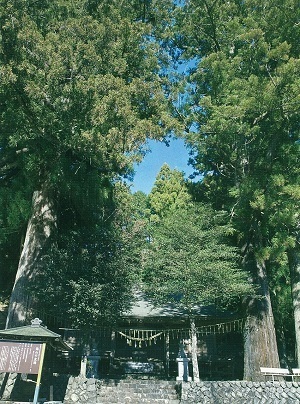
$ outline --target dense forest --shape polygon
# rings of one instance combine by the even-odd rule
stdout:
[[[296,365],[300,360],[300,240],[299,236],[300,176],[299,152],[300,62],[300,0],[189,0],[183,1],[159,0],[0,0],[0,298],[8,304],[7,328],[22,325],[36,306],[55,316],[67,316],[74,327],[89,328],[117,321],[119,314],[131,306],[133,286],[140,285],[157,304],[170,301],[188,309],[193,330],[193,306],[213,303],[221,308],[229,308],[247,319],[244,332],[245,379],[254,379],[261,361],[271,367]],[[149,195],[131,192],[127,180],[134,178],[134,168],[147,153],[147,139],[154,139],[167,143],[171,137],[183,138],[190,152],[190,163],[196,172],[194,181],[185,179],[184,174],[164,164]]]

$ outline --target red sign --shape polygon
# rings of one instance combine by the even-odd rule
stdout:
[[[42,348],[42,343],[20,342],[0,341],[0,372],[22,373],[39,374],[39,366],[41,358]]]

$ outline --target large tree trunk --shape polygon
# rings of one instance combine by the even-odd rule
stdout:
[[[192,359],[193,377],[193,381],[198,382],[199,382],[200,378],[199,377],[199,369],[197,355],[197,336],[195,322],[193,318],[192,317],[190,321],[191,331],[191,353]]]
[[[28,287],[33,283],[37,272],[37,265],[46,248],[54,229],[56,228],[56,216],[52,194],[45,184],[40,190],[34,192],[32,203],[32,213],[27,228],[26,236],[20,258],[17,272],[13,288],[10,299],[6,324],[6,328],[10,328],[24,325],[28,313],[30,308],[32,297],[28,291]]]
[[[292,296],[294,315],[295,333],[296,343],[296,352],[298,367],[300,366],[300,252],[299,243],[298,241],[296,247],[288,252],[289,265],[290,271],[291,284]]]
[[[258,286],[260,296],[252,299],[248,303],[248,315],[244,335],[244,379],[256,381],[263,379],[260,372],[260,367],[280,367],[274,320],[267,278],[265,263],[259,263],[254,260],[256,268],[255,284]]]

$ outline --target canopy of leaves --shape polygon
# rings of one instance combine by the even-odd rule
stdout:
[[[132,299],[132,286],[139,275],[141,256],[141,251],[145,243],[145,228],[139,224],[138,220],[132,220],[131,194],[121,184],[117,184],[113,198],[115,204],[102,205],[102,216],[93,221],[77,223],[72,214],[68,219],[64,218],[65,227],[61,227],[57,240],[43,256],[38,265],[41,269],[28,291],[34,295],[36,307],[63,320],[66,315],[69,325],[83,328],[100,326],[109,322],[111,324],[117,320],[118,316],[128,308]]]
[[[171,170],[166,162],[161,168],[157,176],[153,187],[149,195],[149,204],[152,220],[158,220],[163,217],[180,208],[184,208],[191,203],[191,197],[189,194],[184,174],[176,169]]]
[[[216,208],[225,208],[231,215],[233,225],[239,232],[239,241],[245,255],[250,254],[253,271],[256,263],[266,263],[272,294],[278,328],[282,326],[282,315],[279,308],[290,313],[290,295],[286,293],[289,283],[282,285],[281,278],[287,279],[287,251],[296,247],[299,234],[299,166],[299,120],[300,92],[299,25],[300,9],[298,0],[268,1],[249,0],[243,1],[206,0],[201,2],[190,0],[178,12],[178,25],[180,33],[177,38],[177,44],[181,51],[182,58],[197,60],[197,64],[189,73],[191,92],[185,98],[188,102],[189,118],[194,124],[195,131],[186,135],[197,152],[194,160],[195,166],[205,177],[201,187]],[[279,289],[286,302],[274,295]]]
[[[161,61],[159,48],[155,40],[156,25],[162,20],[171,3],[167,0],[158,6],[147,1],[142,8],[139,2],[67,1],[18,2],[11,0],[1,2],[0,97],[1,112],[0,127],[0,183],[7,186],[16,175],[22,175],[22,186],[30,187],[31,191],[46,180],[57,188],[62,187],[70,193],[80,173],[85,175],[94,170],[98,176],[112,178],[116,176],[130,174],[133,161],[141,159],[144,152],[143,145],[147,137],[162,137],[173,125],[167,110],[167,102],[162,89],[163,82],[159,74]]]
[[[216,304],[223,307],[237,302],[239,298],[252,292],[247,279],[247,274],[240,269],[239,262],[239,255],[237,249],[228,245],[229,228],[223,224],[224,217],[219,213],[214,212],[207,206],[196,206],[186,209],[179,209],[173,212],[162,220],[152,229],[152,241],[149,245],[145,267],[144,283],[147,291],[153,296],[154,300],[160,303],[172,302],[188,310],[191,314],[196,305]]]
[[[54,190],[58,232],[49,250],[43,252],[41,259],[32,265],[37,276],[29,282],[28,293],[35,296],[37,307],[57,316],[67,316],[72,325],[84,327],[98,324],[105,320],[113,321],[128,305],[132,282],[137,267],[138,245],[144,236],[139,225],[128,220],[128,194],[117,191],[116,180],[121,176],[131,175],[133,162],[141,160],[145,152],[144,145],[146,138],[162,138],[177,124],[170,116],[164,90],[165,78],[159,73],[166,60],[157,40],[169,19],[170,1],[101,1],[57,0],[27,1],[3,0],[0,6],[0,213],[0,262],[9,264],[10,272],[6,266],[5,277],[10,288],[22,246],[21,241],[30,213],[32,193],[44,183]]]
[[[190,75],[193,91],[190,95],[193,119],[198,128],[196,132],[188,134],[187,139],[199,150],[195,160],[195,165],[206,177],[204,182],[207,193],[217,206],[230,209],[242,232],[247,233],[250,240],[255,233],[249,231],[249,225],[254,230],[253,223],[261,222],[260,229],[273,245],[276,241],[271,240],[276,229],[290,224],[290,230],[295,226],[295,213],[299,208],[299,135],[298,112],[300,103],[299,94],[300,85],[299,76],[299,42],[295,40],[299,35],[299,9],[297,1],[289,0],[278,2],[248,0],[243,2],[235,1],[204,1],[200,4],[196,1],[189,1],[180,12],[178,21],[186,48],[182,55],[188,57],[197,57],[199,62]],[[286,241],[290,241],[284,230]]]

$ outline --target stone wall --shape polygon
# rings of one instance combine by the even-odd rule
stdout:
[[[68,386],[65,398],[63,404],[93,404],[100,403],[104,404],[121,403],[140,404],[141,402],[147,404],[162,403],[179,404],[175,380],[171,381],[135,377],[112,379],[87,379],[80,377],[71,377]]]
[[[9,373],[11,374],[5,373],[0,373],[0,399],[8,399],[10,398],[12,394],[18,374],[16,373]]]
[[[84,404],[88,403],[90,404],[97,403],[97,389],[98,391],[97,384],[100,382],[96,379],[92,378],[88,379],[80,376],[78,377],[70,377],[68,383],[64,400],[64,404]]]
[[[52,399],[67,404],[84,404],[82,403],[89,404],[97,403],[97,386],[100,382],[96,379],[89,379],[80,377],[75,377],[67,375],[59,375],[51,379],[51,382],[48,378],[42,377],[42,381],[39,396],[49,400],[50,398],[50,389],[51,391]],[[32,401],[34,394],[36,384],[30,380],[26,381],[23,381],[20,374],[14,373],[0,373],[0,400]]]
[[[300,383],[296,382],[274,381],[259,382],[237,381],[216,381],[212,382],[207,381],[198,383],[192,382],[183,382],[180,387],[181,404],[194,404],[198,403],[205,404],[260,404],[264,403],[271,404],[300,404]],[[65,404],[96,404],[99,400],[101,392],[103,388],[103,381],[96,379],[90,379],[65,375],[61,375],[52,381],[54,395],[54,399]],[[17,384],[21,383],[17,374],[10,374],[10,377],[5,380],[5,374],[0,374],[0,399],[14,399],[21,388],[23,401],[24,401],[24,388],[25,384]],[[49,399],[49,386],[45,382],[41,389],[40,396]],[[34,387],[34,383],[29,383],[30,391],[25,398],[32,400]],[[157,385],[152,385],[157,395],[162,389]],[[111,386],[112,391],[118,387]],[[147,395],[151,394],[147,391]]]
[[[199,403],[204,404],[260,404],[264,403],[273,404],[293,404],[300,403],[300,383],[296,382],[273,382],[269,381],[263,382],[230,381],[202,382],[197,383],[193,382],[186,383],[182,383],[180,396],[181,396],[180,402],[183,404]],[[80,377],[70,377],[65,396],[64,404],[90,404],[97,403],[97,395],[101,389],[101,382],[96,379],[87,379]]]
[[[273,404],[293,404],[300,403],[300,383],[296,382],[273,382],[269,381],[263,382],[230,381],[214,382],[201,382],[197,383],[193,382],[187,383],[183,383],[181,387],[181,403],[184,404],[196,403],[207,404],[230,404],[234,403],[239,404],[260,404],[264,403]]]

